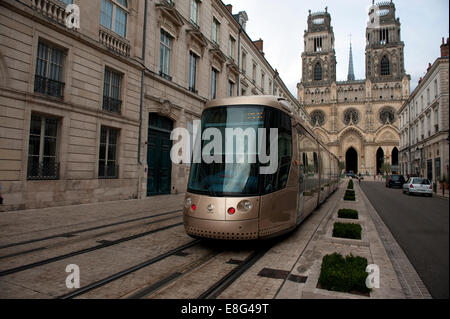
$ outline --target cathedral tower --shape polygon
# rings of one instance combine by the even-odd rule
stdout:
[[[324,12],[318,12],[312,13],[309,10],[308,23],[308,28],[305,32],[304,37],[304,45],[305,49],[302,55],[303,66],[302,75],[302,82],[306,87],[308,84],[321,85],[329,85],[334,81],[336,81],[336,62],[334,46],[334,42],[335,40],[333,30],[331,26],[331,17],[326,8]]]
[[[395,4],[391,2],[383,2],[372,5],[369,11],[369,18],[368,25],[366,29],[366,78],[373,82],[402,80],[405,74],[404,61],[404,44],[401,40],[400,27],[400,22],[395,13]]]

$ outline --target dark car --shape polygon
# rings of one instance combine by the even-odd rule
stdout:
[[[357,177],[355,173],[352,172],[354,171],[350,171],[346,173],[347,178],[348,177],[355,178],[356,180]]]
[[[390,188],[393,187],[397,187],[402,188],[405,181],[404,177],[401,175],[391,175],[386,178],[386,187]]]

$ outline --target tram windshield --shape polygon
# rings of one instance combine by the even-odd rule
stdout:
[[[286,184],[289,168],[280,170],[271,175],[260,175],[260,166],[265,164],[260,164],[258,148],[258,141],[261,128],[278,128],[278,156],[278,167],[282,164],[290,163],[291,153],[291,133],[286,133],[286,127],[290,131],[290,118],[285,113],[272,108],[257,105],[225,106],[208,109],[203,113],[201,130],[202,134],[201,149],[202,154],[200,163],[192,163],[188,186],[188,192],[207,195],[215,197],[230,196],[254,196],[274,191],[281,186]],[[266,155],[270,154],[269,145],[270,130],[266,130]]]

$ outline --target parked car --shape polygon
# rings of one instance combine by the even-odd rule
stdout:
[[[409,195],[416,194],[421,194],[432,197],[433,193],[433,190],[432,185],[428,179],[420,177],[411,177],[403,186],[403,193],[405,193]]]
[[[349,177],[357,179],[355,178],[357,178],[356,174],[351,171],[350,171],[348,172],[347,172],[346,176]]]
[[[406,181],[402,175],[394,174],[386,177],[386,187],[390,188],[393,187],[397,187],[402,188]]]

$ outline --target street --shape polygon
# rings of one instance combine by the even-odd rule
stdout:
[[[419,196],[410,196],[403,194],[401,189],[387,189],[384,183],[372,182],[362,182],[361,187],[370,201],[405,253],[434,298],[449,298],[449,201],[435,197],[431,198]]]

